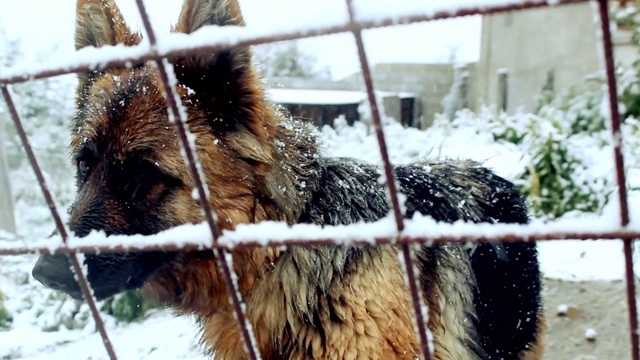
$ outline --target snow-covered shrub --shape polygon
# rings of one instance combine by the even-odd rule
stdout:
[[[330,74],[328,68],[318,69],[316,57],[307,53],[302,49],[299,41],[292,40],[283,42],[260,45],[253,48],[254,52],[254,59],[260,72],[268,78],[275,77],[323,78],[329,78]]]
[[[580,146],[576,148],[571,140],[560,133],[551,132],[545,135],[532,136],[531,141],[528,145],[531,158],[530,163],[516,182],[524,192],[528,194],[533,209],[538,216],[545,216],[551,218],[557,218],[570,211],[597,212],[606,204],[610,192],[608,179],[589,176],[589,169],[580,158],[576,152],[588,150]]]
[[[595,134],[606,130],[606,126],[605,119],[601,112],[601,107],[603,96],[600,92],[588,91],[581,91],[579,92],[574,89],[565,89],[555,93],[544,90],[539,98],[537,115],[551,119],[561,119],[559,125],[567,132],[572,135],[577,134]]]
[[[640,169],[640,120],[632,117],[625,119],[625,123],[622,125],[621,129],[624,141],[623,144],[623,149],[625,153],[625,161],[627,168]]]
[[[489,131],[496,142],[515,144],[523,153],[524,159],[520,172],[512,179],[524,193],[528,194],[530,202],[536,216],[556,218],[570,211],[597,212],[605,205],[612,190],[612,184],[606,171],[591,168],[593,159],[608,151],[608,138],[604,118],[599,111],[602,97],[595,93],[576,93],[569,90],[553,96],[547,93],[541,101],[538,114],[517,113],[512,115],[501,113],[495,113],[494,109],[484,108],[478,114],[472,115],[467,111],[459,113],[449,126],[453,128],[474,127],[481,131]]]
[[[602,94],[589,91],[578,93],[573,90],[565,90],[556,94],[544,93],[541,97],[539,109],[535,117],[531,117],[532,122],[526,129],[526,135],[523,143],[531,157],[529,166],[520,179],[527,180],[522,183],[523,190],[528,192],[534,209],[538,214],[556,218],[570,211],[597,212],[605,205],[612,190],[610,178],[606,177],[593,176],[589,167],[589,156],[602,150],[608,143],[608,134],[604,117],[601,113]]]
[[[155,309],[157,309],[159,305],[155,302],[144,297],[142,295],[139,291],[131,291],[116,295],[116,296],[105,301],[101,309],[104,312],[114,317],[117,322],[128,323],[143,320]]]
[[[630,117],[640,118],[640,56],[628,67],[619,66],[616,71],[619,94],[619,102],[623,120]],[[636,46],[640,46],[640,11],[636,6],[630,5],[622,7],[616,2],[612,2],[611,13],[611,17],[615,22],[615,26],[625,28],[631,32],[632,37],[632,41]]]
[[[23,125],[39,163],[48,179],[52,190],[57,199],[66,206],[73,200],[73,175],[70,169],[69,155],[67,150],[69,135],[69,127],[73,114],[73,84],[69,82],[69,78],[57,78],[30,83],[20,84],[13,87],[14,98],[22,119]],[[6,150],[7,161],[11,172],[13,191],[17,200],[24,200],[29,202],[41,201],[41,194],[33,188],[36,181],[29,181],[33,173],[16,130],[3,102],[0,106],[0,122],[5,126]]]
[[[45,331],[58,331],[62,329],[82,329],[88,324],[91,317],[88,305],[79,300],[75,300],[63,293],[54,291],[49,291],[47,296],[43,301],[39,299],[36,301],[31,297],[23,299],[28,303],[33,303],[37,325]]]
[[[0,293],[0,330],[4,330],[9,328],[10,327],[13,320],[13,318],[11,314],[4,304],[5,299],[5,295],[1,292]]]

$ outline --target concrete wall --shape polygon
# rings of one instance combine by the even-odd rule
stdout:
[[[372,75],[375,88],[382,91],[406,92],[415,93],[420,102],[419,113],[421,116],[421,123],[423,128],[428,126],[432,123],[434,115],[443,111],[442,100],[450,91],[453,83],[454,71],[452,65],[448,64],[377,64],[372,69]],[[355,86],[364,87],[361,73],[358,73],[346,78],[341,82],[353,84]]]
[[[478,71],[479,102],[496,105],[499,101],[498,72],[505,68],[508,73],[508,102],[507,111],[512,112],[522,106],[526,112],[535,110],[537,96],[545,84],[548,72],[553,71],[555,89],[585,85],[584,77],[599,70],[601,62],[597,48],[596,27],[593,20],[593,12],[589,3],[577,4],[490,15],[483,18],[481,53]]]
[[[639,49],[635,44],[632,39],[632,31],[628,29],[618,29],[613,33],[614,49],[614,56],[616,63],[621,64],[626,67],[630,67],[634,61],[638,60],[639,54]]]
[[[0,229],[14,234],[16,230],[15,225],[13,205],[13,201],[10,187],[8,171],[6,159],[4,152],[4,143],[3,124],[0,117]]]

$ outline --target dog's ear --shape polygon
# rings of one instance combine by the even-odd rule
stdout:
[[[172,59],[176,75],[181,85],[190,88],[198,106],[204,111],[214,131],[225,133],[243,128],[258,136],[265,131],[258,120],[262,117],[264,92],[258,76],[252,64],[252,56],[250,48],[236,48],[230,50],[213,53],[207,53]],[[189,34],[205,26],[245,26],[237,0],[185,0],[179,19],[173,31]]]
[[[76,16],[75,49],[79,50],[86,47],[99,47],[107,45],[113,45],[122,44],[126,46],[133,46],[139,44],[141,40],[140,35],[131,31],[127,25],[121,13],[113,0],[78,0],[76,4]],[[78,74],[79,80],[77,97],[80,105],[86,97],[88,89],[100,72],[93,71]]]
[[[127,46],[137,45],[140,41],[140,35],[131,32],[117,6],[113,0],[78,0],[76,8],[76,23],[75,44],[76,50],[89,46],[98,47],[109,45],[123,44]]]

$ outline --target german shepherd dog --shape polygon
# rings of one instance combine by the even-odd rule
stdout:
[[[308,124],[293,119],[267,100],[248,47],[230,50],[168,59],[179,81],[175,89],[187,110],[189,130],[194,134],[197,153],[220,228],[229,231],[241,224],[271,221],[333,225],[379,220],[390,212],[378,167],[354,159],[322,157],[316,131]],[[412,323],[412,308],[396,246],[335,245],[302,247],[246,249],[231,251],[240,289],[256,339],[256,345],[264,359],[413,359],[419,357],[420,345]],[[81,73],[77,88],[77,110],[72,126],[71,152],[77,172],[77,197],[70,210],[69,227],[80,238],[94,229],[110,235],[153,234],[182,224],[203,222],[199,204],[192,196],[194,181],[183,160],[177,134],[168,116],[162,83],[155,62]],[[541,279],[535,243],[520,242],[502,245],[480,244],[472,250],[455,244],[417,247],[420,285],[428,308],[428,327],[433,335],[434,359],[541,359],[543,329]],[[85,255],[88,279],[98,300],[139,287],[179,313],[194,315],[200,324],[205,351],[218,359],[245,359],[242,338],[212,251],[199,251],[114,253]],[[529,219],[524,199],[513,185],[475,162],[442,160],[393,167],[402,193],[406,194],[406,217],[417,212],[443,222],[527,223]],[[142,36],[129,30],[113,0],[77,0],[76,49],[123,44],[129,47],[140,43]],[[189,34],[205,26],[244,25],[237,0],[186,0],[173,31]],[[40,256],[32,275],[45,285],[81,299],[82,295],[66,256]]]

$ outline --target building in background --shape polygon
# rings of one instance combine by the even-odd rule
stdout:
[[[294,116],[313,123],[319,127],[326,125],[333,126],[334,120],[343,115],[348,124],[352,126],[355,121],[361,120],[359,109],[366,99],[366,94],[359,91],[339,90],[295,89],[273,88],[268,90],[268,96],[271,100],[284,106]]]
[[[269,84],[268,97],[273,101],[286,107],[292,115],[309,121],[318,126],[333,125],[333,120],[339,116],[344,116],[348,124],[352,125],[354,121],[371,122],[370,115],[367,107],[368,101],[368,96],[364,87],[355,81],[348,80],[337,82],[324,79],[288,77],[270,78]],[[417,107],[419,103],[416,94],[407,92],[389,91],[382,91],[377,87],[376,96],[384,114],[388,117],[394,118],[406,126],[416,126],[420,113]]]
[[[590,3],[571,4],[488,15],[483,17],[479,61],[461,66],[450,64],[399,64],[377,64],[371,68],[373,83],[380,94],[384,94],[382,102],[385,114],[409,126],[425,128],[431,125],[437,113],[451,118],[456,111],[465,108],[477,111],[481,105],[495,105],[497,109],[512,113],[516,111],[535,112],[542,89],[556,91],[567,88],[582,89],[595,89],[601,86],[604,77],[598,33],[598,25],[594,21],[597,17]],[[357,92],[352,95],[367,101],[362,74],[358,72],[339,81],[290,78],[270,78],[271,84],[289,89],[305,89],[307,95],[311,94],[306,90],[340,91]],[[351,120],[355,115],[355,103],[343,104],[349,96],[331,102],[323,101],[332,97],[318,93],[316,104],[297,104],[285,101],[288,108],[307,117],[321,116],[313,122],[328,124],[334,113],[352,113]],[[614,25],[613,31],[615,60],[618,64],[629,65],[638,58],[639,49],[632,41],[631,31]],[[616,1],[623,6],[638,2],[628,1]],[[343,105],[352,110],[341,109]]]
[[[490,15],[483,17],[480,61],[477,65],[477,91],[480,103],[496,104],[498,108],[511,113],[519,109],[529,112],[536,110],[537,98],[542,89],[557,90],[567,88],[586,89],[599,87],[603,78],[603,61],[598,38],[599,26],[594,20],[594,10],[589,2]],[[614,28],[612,33],[614,42],[615,60],[620,64],[628,65],[638,57],[638,50],[631,40],[631,33],[628,29]]]

